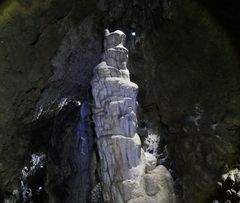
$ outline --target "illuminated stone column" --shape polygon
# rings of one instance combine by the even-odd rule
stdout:
[[[136,115],[138,86],[130,80],[129,72],[127,68],[128,55],[128,51],[124,46],[126,36],[123,32],[118,30],[111,33],[105,29],[104,50],[102,62],[94,68],[94,75],[91,82],[94,101],[93,114],[93,120],[95,124],[95,129],[97,137],[98,152],[100,157],[102,186],[104,202],[118,203],[125,202],[131,203],[150,202],[160,202],[159,195],[161,187],[158,182],[159,177],[155,175],[159,175],[156,170],[168,173],[166,169],[156,167],[156,158],[152,155],[144,152],[141,148],[141,143],[136,131],[137,120]],[[151,191],[148,190],[149,185],[151,185]]]

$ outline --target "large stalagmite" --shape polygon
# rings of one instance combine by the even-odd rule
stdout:
[[[152,154],[146,153],[141,149],[141,143],[138,135],[136,132],[136,122],[137,124],[136,114],[138,86],[130,80],[129,72],[127,68],[128,51],[124,46],[126,36],[123,32],[118,30],[111,33],[107,30],[105,30],[104,48],[103,61],[94,68],[94,75],[91,82],[92,86],[92,92],[94,100],[93,115],[93,120],[95,124],[95,129],[97,137],[97,142],[101,165],[101,177],[104,202],[119,203],[127,202],[130,203],[142,203],[146,202],[153,203],[170,203],[175,202],[171,176],[165,167],[161,166],[156,166],[156,159]]]

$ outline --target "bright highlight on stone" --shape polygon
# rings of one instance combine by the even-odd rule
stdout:
[[[127,68],[128,55],[128,51],[124,46],[126,36],[123,32],[119,30],[110,33],[108,30],[105,30],[104,51],[102,62],[94,68],[94,75],[91,82],[92,88],[92,93],[94,100],[94,104],[92,109],[93,115],[93,120],[95,124],[95,130],[97,137],[98,152],[100,159],[100,167],[101,183],[104,202],[129,203],[174,203],[175,201],[171,176],[164,166],[156,166],[157,160],[154,155],[143,151],[139,137],[136,131],[137,123],[137,119],[136,115],[138,86],[130,80],[129,72]],[[131,34],[135,36],[135,31]]]

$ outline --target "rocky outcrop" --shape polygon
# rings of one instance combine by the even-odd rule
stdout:
[[[221,179],[218,183],[217,181],[217,192],[214,201],[220,203],[225,202],[223,203],[238,202],[240,201],[240,170],[237,168],[234,169],[230,170],[227,172],[221,175]]]
[[[171,203],[175,201],[172,181],[171,176],[164,166],[156,166],[157,159],[151,154],[144,152],[141,147],[141,142],[136,132],[137,120],[136,115],[138,86],[130,80],[129,72],[127,68],[128,51],[124,46],[126,35],[122,32],[118,30],[111,33],[107,30],[105,30],[104,48],[103,61],[94,68],[94,75],[91,82],[94,101],[93,112],[93,120],[95,124],[95,129],[97,138],[98,152],[100,157],[101,171],[101,178],[103,190],[103,194],[104,202],[113,202],[122,203],[120,202],[138,203],[142,202]]]

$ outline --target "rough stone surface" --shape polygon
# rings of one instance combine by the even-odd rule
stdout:
[[[157,163],[157,159],[154,155],[147,152],[145,152],[146,169],[147,171],[151,171],[156,167]]]
[[[218,183],[217,181],[217,194],[215,195],[218,202],[236,202],[240,201],[240,170],[237,168],[230,170],[225,173],[221,175],[221,179]]]
[[[170,174],[162,171],[160,167],[155,168],[157,160],[148,153],[145,155],[141,148],[141,142],[136,130],[137,120],[136,115],[138,86],[130,81],[129,72],[127,68],[128,55],[128,51],[124,46],[126,36],[123,32],[118,30],[110,33],[105,29],[104,48],[104,52],[102,62],[94,68],[94,74],[91,82],[94,101],[93,112],[93,120],[95,124],[95,129],[97,137],[98,151],[100,158],[100,167],[104,202],[146,202],[175,203],[175,198],[173,188],[173,183]],[[151,174],[145,174],[146,171]]]
[[[160,148],[168,150],[168,158],[165,163],[172,171],[175,179],[179,196],[187,203],[202,203],[214,201],[212,197],[216,183],[221,175],[239,164],[239,74],[240,29],[236,29],[239,23],[239,1],[213,0],[188,0],[184,1],[174,0],[149,1],[135,0],[112,1],[100,0],[81,0],[77,1],[69,0],[2,0],[0,4],[0,160],[0,199],[15,190],[18,185],[18,177],[30,153],[38,151],[43,152],[48,152],[49,138],[52,134],[52,122],[59,111],[58,105],[66,98],[81,101],[79,94],[86,95],[92,75],[92,68],[98,63],[101,56],[102,44],[102,30],[107,28],[123,30],[127,36],[127,46],[130,51],[129,63],[128,67],[131,73],[131,78],[139,87],[139,119],[150,121],[159,129],[161,136]],[[36,108],[42,107],[43,116],[38,121],[39,128],[32,129],[32,119]],[[66,137],[72,137],[74,133],[65,133]],[[61,146],[70,144],[63,142],[57,142]],[[67,178],[68,170],[64,170],[63,173]],[[130,35],[135,31],[135,36]]]

